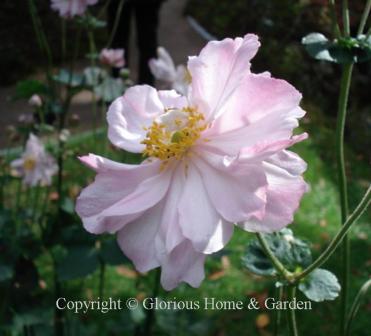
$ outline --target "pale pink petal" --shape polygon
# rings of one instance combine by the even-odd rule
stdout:
[[[184,236],[190,240],[194,248],[198,251],[207,254],[215,252],[223,248],[229,240],[233,232],[233,225],[225,221],[218,213],[210,200],[211,196],[207,194],[200,174],[195,166],[192,163],[188,168],[187,172],[186,183],[184,187],[183,193],[178,205],[180,226]]]
[[[155,118],[164,112],[164,107],[159,98],[157,91],[153,88],[147,85],[139,85],[127,89],[124,95],[116,99],[110,106],[107,116],[107,120],[109,125],[108,136],[111,142],[116,146],[128,151],[138,153],[143,151],[145,147],[141,142],[145,139],[146,135],[145,128],[150,126]]]
[[[279,118],[282,113],[287,113],[289,117],[299,118],[305,114],[301,109],[297,110],[302,96],[297,90],[286,81],[273,78],[264,74],[250,74],[245,79],[241,85],[237,87],[223,107],[219,118],[214,123],[212,129],[208,133],[223,133],[238,129],[242,129],[261,120],[267,121],[274,117],[272,121],[277,122],[277,118],[275,118],[275,113]],[[293,123],[292,127],[296,127],[298,123]]]
[[[227,38],[221,41],[211,41],[202,50],[199,56],[189,58],[188,64],[188,68],[192,77],[191,90],[191,99],[192,105],[197,106],[209,121],[216,117],[227,100],[241,83],[245,76],[250,73],[250,61],[256,53],[260,44],[256,35],[249,34],[242,38],[233,39]]]
[[[193,160],[201,172],[202,179],[207,193],[213,205],[220,215],[226,220],[234,223],[242,221],[252,217],[257,217],[261,218],[264,214],[265,209],[267,181],[263,170],[261,164],[239,164],[237,160],[229,162],[221,156],[205,151],[198,154],[198,159]]]
[[[205,255],[194,250],[191,241],[185,240],[175,248],[169,256],[162,262],[161,283],[164,289],[169,291],[178,286],[181,282],[185,282],[192,286],[198,288],[204,278],[204,267]]]
[[[164,172],[160,172],[160,163],[155,161],[151,163],[144,163],[140,165],[129,165],[116,163],[98,156],[91,155],[80,159],[86,164],[97,171],[96,181],[83,190],[77,200],[76,207],[76,211],[82,219],[85,227],[88,231],[96,234],[104,232],[115,232],[121,228],[126,224],[139,216],[147,209],[158,203],[165,195],[169,185],[171,174],[171,170]]]
[[[174,90],[159,90],[158,93],[160,99],[165,109],[169,109],[174,108],[181,109],[185,107],[187,107],[188,103],[186,98],[178,93]]]
[[[155,240],[161,221],[164,202],[161,202],[145,212],[142,216],[123,227],[118,233],[117,239],[120,247],[127,257],[131,259],[139,272],[146,272],[160,265],[157,255]]]
[[[159,235],[161,239],[161,242],[166,253],[168,253],[176,247],[184,238],[180,225],[179,221],[179,217],[178,208],[180,199],[183,192],[183,189],[186,182],[185,174],[183,169],[177,169],[175,172],[171,182],[171,185],[164,201],[165,203],[163,210],[161,224],[159,231]]]
[[[292,222],[294,214],[298,207],[303,194],[309,189],[300,174],[306,169],[306,163],[293,153],[284,151],[273,156],[269,161],[264,163],[264,169],[267,177],[268,183],[267,202],[265,216],[261,219],[252,218],[245,222],[240,224],[241,227],[250,232],[271,232],[278,231]]]

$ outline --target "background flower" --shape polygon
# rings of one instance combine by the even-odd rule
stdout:
[[[119,68],[124,67],[125,63],[124,58],[124,49],[111,49],[104,48],[101,52],[99,58],[100,62],[103,64],[113,67],[115,67]]]
[[[45,151],[44,145],[42,143],[35,135],[31,133],[26,144],[25,150],[21,157],[11,162],[11,167],[15,176],[22,176],[24,184],[31,186],[35,186],[39,184],[44,185],[50,185],[51,183],[52,176],[57,173],[58,167],[53,157]]]
[[[81,16],[85,13],[86,9],[89,5],[93,5],[97,3],[99,1],[97,0],[51,0],[51,5],[52,9],[58,11],[60,16],[66,18],[71,18],[75,16]]]
[[[163,47],[159,47],[157,50],[158,59],[153,58],[149,62],[149,66],[152,73],[156,79],[164,82],[171,88],[175,90],[180,94],[187,95],[187,89],[189,85],[190,81],[190,77],[185,66],[183,65],[179,65],[175,67],[174,63],[169,53]]]

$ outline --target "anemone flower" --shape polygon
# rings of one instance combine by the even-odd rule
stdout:
[[[187,90],[191,79],[189,73],[184,65],[179,65],[175,67],[174,63],[169,53],[162,47],[157,48],[157,59],[154,58],[149,61],[149,66],[152,73],[156,79],[164,82],[171,88],[183,95],[187,95]]]
[[[110,49],[104,48],[100,53],[99,59],[101,63],[112,67],[120,68],[124,66],[125,65],[124,56],[124,49]]]
[[[11,162],[11,166],[13,175],[23,177],[24,184],[31,186],[41,185],[45,186],[51,184],[52,176],[56,174],[58,170],[58,167],[53,157],[45,151],[44,145],[42,143],[35,135],[31,133],[26,144],[25,150],[21,157]]]
[[[52,9],[58,11],[60,16],[64,18],[71,18],[75,16],[82,16],[85,12],[88,6],[96,4],[99,0],[51,0],[51,5]]]
[[[294,213],[307,186],[301,175],[306,168],[305,162],[286,148],[306,138],[306,134],[293,136],[293,129],[298,126],[298,119],[306,113],[298,106],[302,96],[294,87],[282,80],[272,78],[268,73],[255,74],[250,71],[250,62],[260,46],[257,36],[249,34],[243,38],[227,39],[209,42],[197,57],[189,57],[188,70],[192,79],[187,96],[182,96],[173,91],[159,91],[147,85],[131,87],[110,106],[107,118],[109,126],[108,137],[114,145],[129,152],[142,153],[145,159],[138,165],[121,164],[93,154],[79,158],[82,162],[97,173],[95,181],[82,191],[77,201],[76,209],[87,231],[95,234],[108,233],[117,234],[118,242],[122,250],[133,262],[138,271],[145,272],[161,266],[161,284],[168,291],[183,281],[197,288],[204,277],[204,256],[221,250],[231,238],[235,225],[249,232],[275,232],[293,222]]]

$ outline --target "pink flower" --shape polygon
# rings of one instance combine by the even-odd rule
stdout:
[[[58,11],[60,16],[64,18],[71,18],[75,16],[81,16],[85,13],[86,9],[89,5],[93,5],[97,3],[99,1],[97,0],[51,0],[52,4],[51,5],[52,9]]]
[[[124,56],[124,49],[110,49],[104,48],[101,52],[99,58],[101,63],[109,66],[114,67],[120,68],[124,66],[125,65]]]
[[[162,266],[161,283],[168,291],[183,281],[195,287],[199,286],[204,276],[204,261],[206,255],[219,251],[227,244],[236,225],[247,231],[256,232],[271,232],[279,230],[291,223],[300,200],[307,187],[301,175],[306,168],[305,162],[286,148],[306,138],[306,134],[293,136],[293,130],[305,112],[298,106],[302,95],[286,81],[271,78],[269,74],[253,74],[250,70],[250,62],[260,46],[257,36],[249,34],[242,38],[209,42],[199,56],[189,58],[188,69],[192,78],[188,96],[180,96],[174,91],[158,91],[147,85],[130,87],[124,95],[113,102],[108,111],[109,139],[114,145],[130,152],[142,153],[148,158],[138,165],[121,164],[93,154],[79,158],[83,163],[97,172],[95,182],[83,190],[77,201],[76,209],[86,229],[95,234],[106,232],[117,234],[119,244],[124,253],[133,261],[138,271],[145,272],[156,267]]]
[[[33,95],[32,95],[28,102],[30,106],[35,107],[41,107],[43,103],[41,97],[39,95],[35,94]]]
[[[190,77],[188,71],[184,65],[179,65],[175,67],[174,63],[169,53],[163,47],[159,47],[157,50],[158,59],[154,59],[154,58],[149,61],[149,66],[152,73],[156,79],[167,83],[169,87],[175,90],[179,93],[183,95],[187,95],[187,91],[190,81]]]
[[[31,186],[35,186],[39,184],[44,186],[46,185],[50,185],[52,176],[57,173],[58,167],[53,157],[45,151],[44,145],[42,143],[36,136],[31,133],[27,142],[25,150],[21,157],[11,162],[12,173],[16,176],[22,176],[24,184]]]

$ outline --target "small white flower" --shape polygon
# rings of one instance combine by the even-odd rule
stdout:
[[[11,162],[12,173],[15,176],[23,177],[24,184],[31,186],[35,186],[39,184],[44,186],[46,185],[50,185],[52,176],[57,173],[58,167],[54,158],[46,152],[43,144],[35,135],[31,133],[27,142],[25,150],[21,157]]]
[[[188,87],[190,83],[190,76],[187,69],[184,65],[179,65],[175,67],[174,63],[169,53],[162,47],[157,48],[157,54],[158,58],[154,60],[154,58],[149,61],[149,66],[152,73],[156,79],[165,82],[171,88],[175,90],[180,94],[187,95]]]

